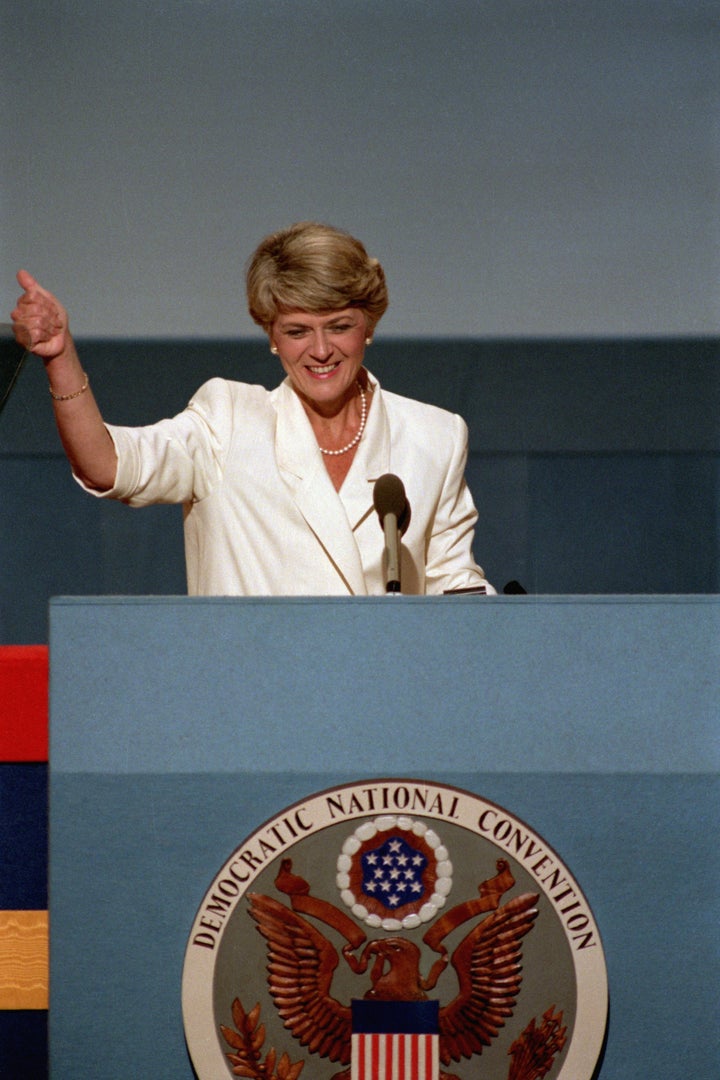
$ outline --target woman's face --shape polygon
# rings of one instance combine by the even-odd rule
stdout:
[[[297,392],[310,403],[319,407],[331,407],[345,399],[353,387],[363,363],[366,339],[368,332],[366,315],[361,309],[350,308],[322,314],[294,311],[278,315],[270,330],[270,343],[277,351],[283,367]]]

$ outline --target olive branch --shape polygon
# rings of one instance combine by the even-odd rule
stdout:
[[[278,1061],[277,1052],[274,1048],[270,1048],[262,1062],[262,1050],[266,1034],[265,1025],[259,1022],[261,1007],[259,1003],[247,1014],[237,997],[232,1003],[232,1016],[236,1030],[220,1024],[221,1032],[226,1042],[233,1048],[233,1052],[226,1054],[233,1068],[233,1075],[254,1080],[296,1080],[303,1068],[305,1062],[292,1063],[287,1053],[283,1052]]]

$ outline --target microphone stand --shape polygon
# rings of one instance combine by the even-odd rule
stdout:
[[[386,572],[386,594],[400,595],[401,591],[400,556],[400,532],[396,514],[389,512],[383,518],[383,528],[385,536],[385,545],[387,565]]]

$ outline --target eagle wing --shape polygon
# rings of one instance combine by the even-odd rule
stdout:
[[[454,951],[452,961],[459,980],[459,991],[454,1000],[440,1010],[440,1057],[444,1064],[477,1054],[494,1039],[505,1022],[512,1014],[522,979],[522,956],[521,941],[531,928],[537,915],[536,903],[539,897],[535,894],[524,894],[513,899],[491,914],[470,931]]]
[[[339,961],[337,950],[327,938],[303,917],[272,898],[261,894],[250,894],[250,913],[268,944],[268,983],[271,995],[284,1024],[304,1047],[334,1062],[349,1066],[351,1058],[351,1009],[342,1005],[330,994],[332,978]]]

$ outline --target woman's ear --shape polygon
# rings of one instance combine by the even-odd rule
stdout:
[[[368,346],[372,344],[375,327],[376,323],[372,321],[367,312],[364,312],[365,324],[366,330],[365,345]]]

